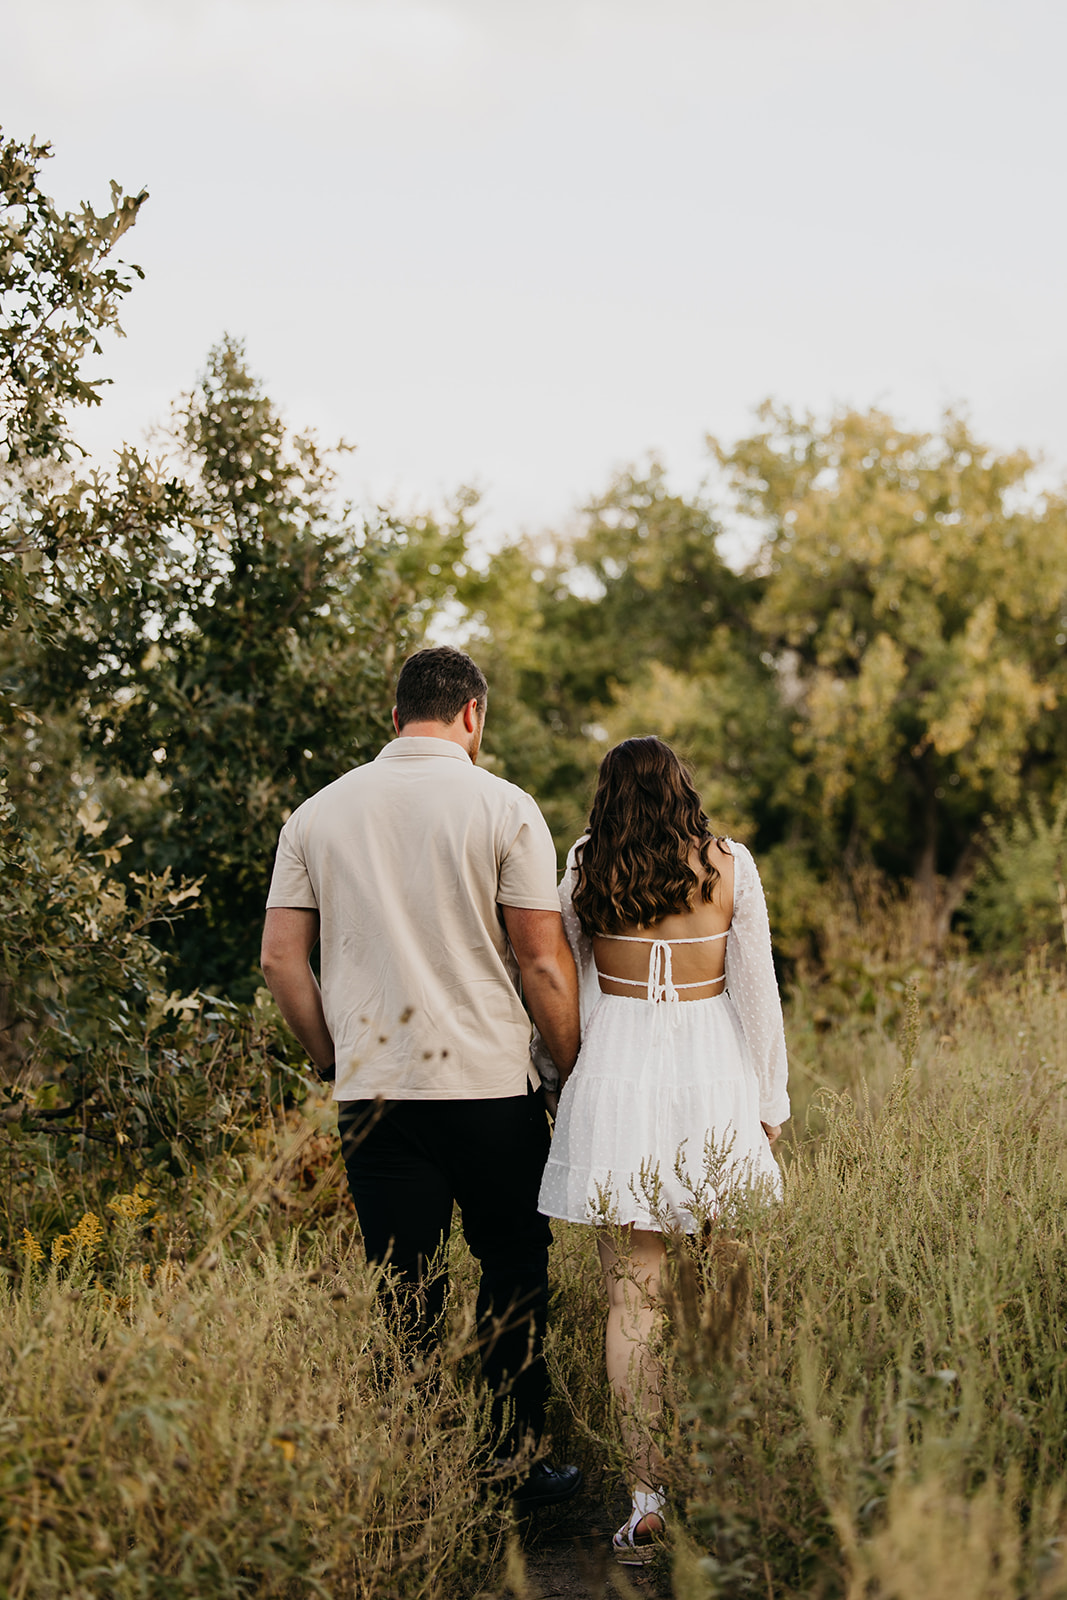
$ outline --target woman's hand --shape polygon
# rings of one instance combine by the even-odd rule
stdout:
[[[769,1144],[772,1148],[775,1142],[781,1134],[781,1125],[770,1125],[765,1122],[760,1122]]]

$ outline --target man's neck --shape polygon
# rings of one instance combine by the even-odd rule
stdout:
[[[409,722],[397,731],[397,738],[434,738],[455,744],[470,756],[471,735],[464,725],[460,717],[453,724],[447,725],[437,721]]]
[[[446,725],[438,721],[425,721],[421,722],[409,722],[397,731],[397,737],[431,737],[444,739],[459,743],[463,742],[464,731],[461,725],[457,733],[455,725]]]

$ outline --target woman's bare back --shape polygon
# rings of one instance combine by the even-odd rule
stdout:
[[[721,993],[725,959],[726,933],[732,920],[734,892],[734,859],[725,845],[716,839],[708,856],[719,875],[709,902],[698,896],[706,874],[695,845],[690,853],[690,866],[699,878],[694,907],[684,912],[671,914],[652,926],[624,926],[615,937],[595,936],[592,948],[603,993],[632,997],[639,996],[648,981],[652,941],[661,941],[670,945],[674,987],[681,991],[677,997],[683,1001],[709,998]]]

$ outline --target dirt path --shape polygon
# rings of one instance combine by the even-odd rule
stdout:
[[[666,1559],[662,1558],[648,1568],[621,1567],[610,1557],[611,1534],[624,1522],[629,1511],[629,1500],[624,1496],[606,1498],[596,1486],[588,1486],[572,1502],[558,1508],[546,1508],[529,1521],[523,1540],[523,1550],[530,1593],[522,1600],[638,1600],[671,1600],[672,1593]]]

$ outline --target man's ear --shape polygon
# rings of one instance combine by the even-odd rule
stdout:
[[[400,723],[399,721],[397,708],[395,705],[392,710],[392,720],[394,728],[398,735],[400,732]]]
[[[469,733],[474,733],[479,727],[479,707],[477,698],[473,698],[464,705],[463,713],[465,730]]]

